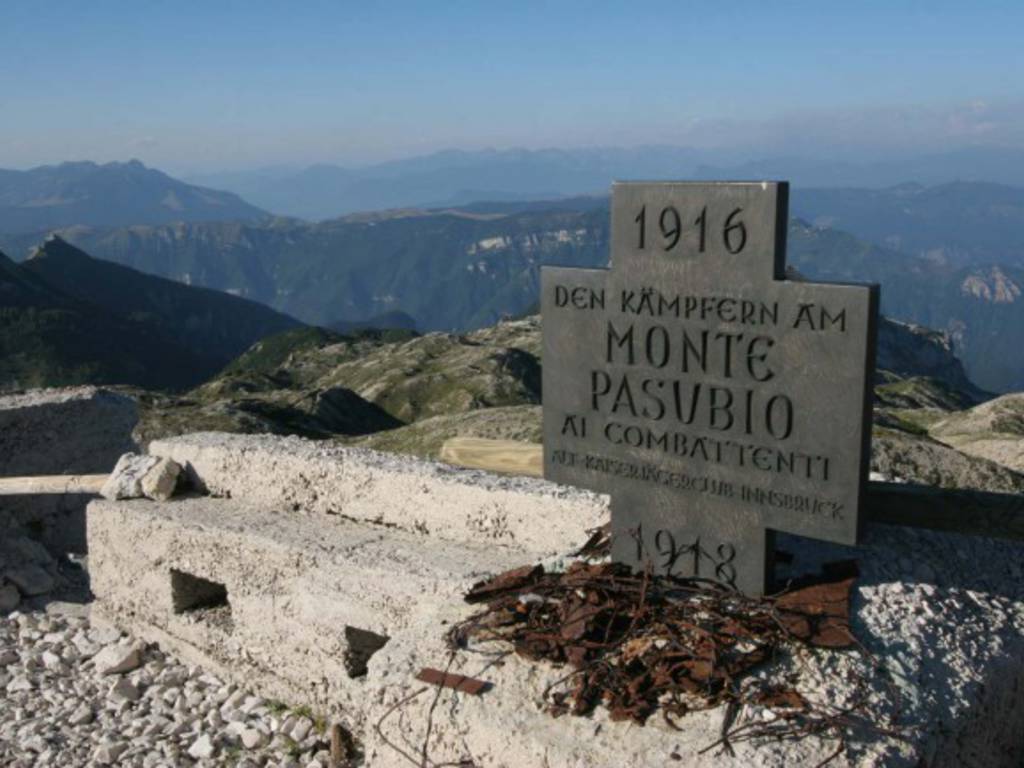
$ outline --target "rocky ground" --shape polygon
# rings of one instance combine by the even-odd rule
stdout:
[[[950,413],[935,421],[929,428],[929,435],[950,445],[965,453],[994,461],[1024,474],[1024,393],[1007,394],[967,410]]]
[[[223,765],[316,768],[330,764],[324,722],[305,709],[290,710],[283,704],[259,698],[196,667],[187,666],[108,627],[91,625],[85,606],[53,602],[48,608],[0,615],[0,764],[14,768],[33,766],[166,766]]]
[[[186,666],[112,628],[90,624],[85,558],[57,559],[35,541],[12,530],[0,532],[0,765],[16,767],[125,765],[144,767],[202,765],[275,766],[310,768],[329,765],[324,723],[307,710],[291,710],[282,703],[262,700],[195,667]]]

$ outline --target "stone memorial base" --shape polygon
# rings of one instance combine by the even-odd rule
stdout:
[[[249,502],[201,497],[158,503],[142,500],[126,502],[95,501],[90,504],[90,574],[93,592],[100,596],[93,613],[190,661],[243,681],[278,700],[306,702],[319,710],[348,713],[360,710],[365,691],[366,660],[393,636],[414,626],[432,627],[440,610],[459,601],[466,586],[490,573],[520,565],[523,555],[503,548],[438,541],[426,547],[420,536],[351,521],[301,517]]]
[[[482,575],[568,553],[586,538],[585,530],[607,519],[607,499],[540,481],[509,478],[293,439],[206,434],[156,442],[150,450],[184,464],[197,486],[220,496],[188,497],[167,501],[93,502],[89,508],[89,540],[95,614],[271,697],[309,706],[347,724],[363,744],[366,765],[387,768],[422,760],[424,745],[431,765],[469,760],[482,768],[719,765],[814,766],[840,746],[832,737],[736,745],[734,758],[708,748],[721,738],[722,708],[686,715],[673,730],[656,713],[645,727],[610,720],[600,706],[593,717],[550,717],[541,706],[544,689],[569,671],[481,647],[451,657],[443,638],[448,628],[476,611],[460,597]],[[844,707],[858,693],[856,679],[867,679],[868,719],[848,731],[846,748],[833,765],[1019,766],[1024,755],[1024,585],[1021,544],[872,525],[857,549],[780,536],[779,547],[793,554],[792,572],[813,570],[823,562],[855,557],[861,569],[852,604],[853,629],[879,667],[854,651],[809,650],[768,664],[760,674],[795,685],[812,700]],[[478,697],[429,686],[415,679],[422,667],[446,668],[490,682],[492,688]],[[900,730],[887,734],[871,729],[892,719]],[[771,719],[770,712],[744,710],[739,717]]]
[[[781,659],[765,668],[765,677],[796,687],[814,702],[844,707],[856,697],[855,674],[868,679],[871,722],[882,726],[892,717],[902,728],[899,736],[876,732],[866,725],[849,730],[847,748],[831,765],[1019,768],[1024,755],[1024,581],[1020,575],[1020,545],[881,526],[869,528],[863,547],[854,550],[780,537],[782,545],[807,567],[855,554],[861,570],[852,602],[853,630],[881,667],[874,673],[867,658],[850,651],[807,650],[797,658]],[[432,689],[398,705],[418,688],[413,676],[424,665],[442,666],[448,655],[439,633],[398,635],[371,660],[368,683],[383,693],[370,698],[365,734],[368,765],[396,768],[409,763],[393,747],[417,754],[429,728],[428,750],[431,760],[442,764],[470,757],[478,766],[544,766],[604,768],[627,766],[816,766],[839,747],[838,739],[823,738],[734,744],[734,758],[715,748],[701,752],[720,740],[725,708],[692,713],[676,721],[676,731],[656,713],[644,727],[611,720],[600,706],[593,717],[549,716],[540,705],[545,689],[569,671],[509,655],[499,663],[478,654],[459,654],[450,671],[490,681],[495,687],[480,698],[443,692],[436,706]],[[451,624],[471,614],[473,606],[455,607],[444,616]],[[745,710],[738,725],[751,718],[772,719],[767,709]]]

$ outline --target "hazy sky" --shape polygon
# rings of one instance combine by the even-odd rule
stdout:
[[[132,157],[176,173],[319,162],[362,163],[449,148],[578,146],[660,144],[749,147],[755,152],[940,149],[979,144],[1024,146],[1024,2],[726,2],[458,2],[451,0],[415,2],[144,2],[4,0],[0,12],[0,167],[22,168],[70,159],[123,160]]]

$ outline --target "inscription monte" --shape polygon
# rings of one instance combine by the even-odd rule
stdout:
[[[638,567],[649,564],[660,572],[715,579],[756,595],[766,589],[775,530],[851,544],[856,543],[868,465],[878,286],[811,283],[784,279],[788,189],[786,183],[615,183],[612,195],[612,252],[610,269],[542,268],[544,435],[545,477],[612,494],[613,558]]]

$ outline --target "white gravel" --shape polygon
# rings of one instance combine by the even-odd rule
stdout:
[[[292,712],[275,702],[268,702],[195,667],[189,667],[108,627],[92,626],[82,610],[68,612],[52,603],[49,611],[16,612],[0,617],[0,765],[16,768],[32,766],[138,766],[147,768],[200,765],[277,766],[292,768],[318,768],[329,765],[327,738],[308,712]]]

